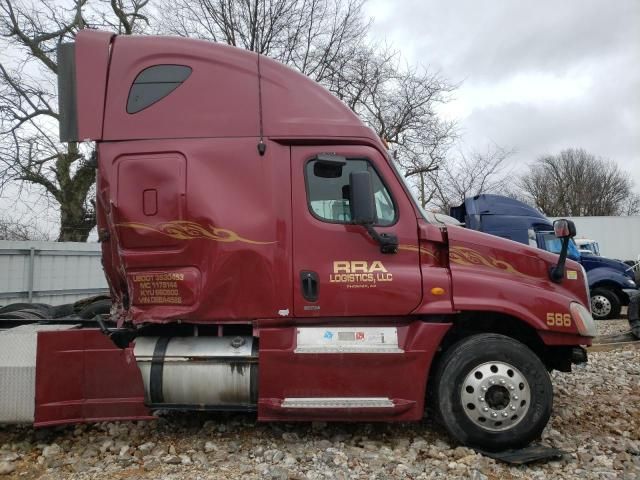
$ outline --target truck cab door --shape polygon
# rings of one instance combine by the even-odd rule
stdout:
[[[422,297],[422,283],[419,254],[415,249],[399,249],[397,253],[382,253],[379,244],[371,238],[364,227],[350,223],[349,193],[349,177],[351,172],[366,171],[371,173],[378,221],[374,226],[378,233],[396,234],[400,245],[418,245],[418,232],[416,215],[410,202],[381,153],[374,148],[359,146],[323,146],[319,147],[293,147],[291,151],[293,236],[294,316],[301,317],[388,316],[409,314],[420,304]]]

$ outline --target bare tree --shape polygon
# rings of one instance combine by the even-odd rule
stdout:
[[[535,206],[548,216],[593,216],[637,213],[640,201],[633,191],[633,182],[614,162],[597,157],[581,149],[565,149],[557,155],[542,156],[532,165],[529,172],[523,176],[520,183],[522,189],[531,199]]]
[[[84,241],[95,224],[95,214],[92,195],[95,178],[95,170],[88,160],[92,152],[90,147],[76,143],[60,144],[58,140],[58,123],[56,74],[58,70],[56,48],[60,43],[71,40],[80,29],[89,26],[112,29],[120,33],[132,33],[149,23],[141,11],[149,0],[78,0],[57,2],[20,0],[0,0],[0,48],[13,54],[0,63],[0,192],[9,184],[17,182],[38,186],[40,195],[59,206],[60,216],[59,241]]]
[[[457,155],[443,163],[439,169],[428,173],[425,189],[431,188],[430,194],[421,196],[421,200],[423,208],[429,203],[443,213],[448,214],[450,207],[459,205],[464,202],[465,198],[482,193],[505,192],[508,182],[506,167],[506,162],[514,152],[496,145],[489,145],[484,152],[474,151],[470,152],[458,151]]]
[[[636,193],[630,193],[626,200],[623,202],[620,212],[619,210],[619,215],[629,216],[636,215],[640,214],[640,195]]]
[[[398,53],[389,49],[365,52],[361,61],[371,69],[363,74],[356,72],[346,79],[353,85],[359,85],[357,97],[343,96],[338,89],[335,93],[340,97],[382,138],[388,142],[394,157],[403,169],[406,177],[423,176],[438,169],[444,161],[448,150],[456,137],[455,123],[441,120],[435,109],[437,105],[448,101],[449,94],[455,87],[450,85],[437,74],[423,69],[403,67]],[[420,188],[422,196],[426,193],[426,189]]]
[[[166,0],[160,10],[162,19],[158,24],[160,31],[178,35],[212,40],[246,49],[271,57],[295,68],[318,81],[323,81],[337,67],[348,58],[365,38],[369,25],[364,19],[362,12],[364,0]]]
[[[436,113],[435,106],[448,100],[448,94],[456,87],[447,83],[439,74],[420,68],[411,68],[403,64],[399,52],[387,46],[372,43],[367,37],[370,25],[363,12],[364,0],[163,0],[165,5],[161,9],[160,31],[178,35],[208,39],[251,50],[278,60],[309,76],[327,88],[360,116],[379,136],[387,141],[394,155],[409,177],[438,169],[455,134],[455,125],[441,120]]]
[[[4,216],[0,218],[0,240],[25,241],[31,240],[46,241],[51,240],[48,234],[32,224],[27,224],[13,218]]]

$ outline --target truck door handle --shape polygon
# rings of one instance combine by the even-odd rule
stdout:
[[[313,302],[317,301],[318,297],[319,284],[318,281],[318,276],[316,272],[304,270],[300,272],[300,277],[303,297],[309,302]]]

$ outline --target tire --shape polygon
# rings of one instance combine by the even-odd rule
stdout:
[[[523,447],[539,437],[549,420],[553,402],[553,389],[547,369],[537,356],[525,345],[509,337],[496,334],[477,334],[462,340],[448,348],[439,362],[433,379],[435,408],[438,418],[453,439],[462,444],[487,451],[498,451]]]
[[[592,290],[590,296],[592,314],[594,319],[599,320],[605,320],[615,318],[619,318],[621,310],[621,302],[617,294],[611,289],[599,287]]]
[[[58,319],[72,316],[75,314],[73,304],[64,304],[62,305],[54,306],[51,310],[51,314],[54,319]]]
[[[20,310],[26,309],[33,310],[41,310],[45,312],[49,312],[50,306],[42,303],[13,303],[0,308],[0,314],[8,313],[13,312]]]
[[[111,307],[111,298],[97,300],[91,303],[83,308],[78,312],[78,316],[84,319],[91,319],[97,315],[104,314],[109,314]]]
[[[40,309],[22,309],[4,313],[0,313],[0,320],[40,320],[48,318],[47,312]]]

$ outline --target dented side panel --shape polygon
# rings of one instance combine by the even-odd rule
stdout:
[[[176,139],[161,141],[131,142],[102,142],[98,144],[98,230],[102,237],[103,263],[121,320],[131,320],[135,323],[182,321],[200,323],[215,323],[221,320],[248,320],[277,317],[279,311],[292,311],[291,240],[291,188],[288,147],[270,142],[264,157],[256,153],[257,139]]]

